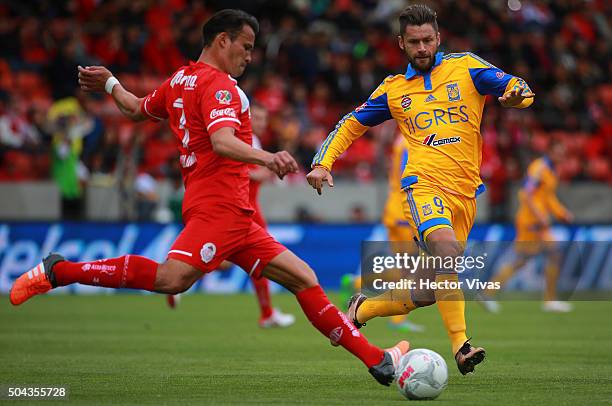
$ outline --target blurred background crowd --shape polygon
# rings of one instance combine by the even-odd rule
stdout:
[[[407,2],[395,0],[282,0],[264,1],[138,0],[40,0],[35,2],[11,1],[0,4],[0,180],[13,182],[53,178],[59,186],[67,212],[78,213],[85,184],[123,183],[123,190],[136,196],[142,207],[136,212],[145,219],[156,198],[156,183],[165,179],[180,196],[181,183],[174,137],[167,127],[150,123],[132,124],[123,119],[107,95],[84,95],[78,90],[76,65],[106,65],[127,88],[141,97],[154,89],[178,67],[200,56],[202,23],[216,10],[229,7],[242,8],[258,17],[261,27],[251,65],[239,82],[244,92],[269,110],[269,126],[260,136],[264,148],[292,152],[302,166],[302,174],[292,177],[289,182],[302,182],[317,149],[342,116],[362,103],[386,75],[404,72],[407,64],[397,44],[397,17]],[[612,5],[604,0],[492,0],[427,0],[438,12],[443,52],[471,51],[508,72],[524,78],[536,93],[536,102],[530,110],[503,110],[493,98],[489,98],[481,131],[484,141],[482,175],[488,187],[490,203],[502,206],[507,199],[511,183],[520,180],[529,161],[555,143],[566,144],[567,160],[557,169],[562,180],[612,182],[612,85],[609,79],[612,73]],[[388,157],[396,129],[392,122],[374,128],[357,141],[335,167],[336,178],[368,183],[386,177]]]

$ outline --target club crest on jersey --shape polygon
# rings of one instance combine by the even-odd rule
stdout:
[[[432,214],[432,208],[430,203],[426,203],[426,204],[422,206],[422,211],[424,216],[427,216]]]
[[[203,244],[201,251],[200,252],[201,258],[204,263],[209,263],[214,257],[216,253],[216,247],[214,243],[210,242]]]
[[[410,95],[403,95],[400,103],[403,110],[405,112],[407,111],[411,108],[412,100],[409,96]]]
[[[456,83],[451,83],[446,86],[448,96],[448,100],[452,102],[453,101],[458,101],[461,99],[459,87],[457,83],[455,82]]]
[[[424,139],[423,144],[435,147],[442,146],[449,144],[452,144],[461,142],[461,137],[457,137],[457,136],[439,139],[436,139],[438,133],[434,133],[429,135]]]
[[[217,101],[221,104],[229,105],[232,99],[232,97],[231,93],[227,90],[220,90],[215,93],[215,97]]]

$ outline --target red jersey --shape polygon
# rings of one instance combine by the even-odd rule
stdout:
[[[185,191],[182,211],[185,223],[193,214],[218,215],[225,211],[229,211],[235,214],[251,215],[253,210],[249,202],[249,164],[220,156],[213,151],[210,135],[221,128],[230,127],[235,128],[235,136],[249,145],[253,142],[248,99],[245,93],[237,86],[237,82],[226,73],[202,62],[195,63],[191,62],[188,66],[181,67],[154,92],[145,97],[141,107],[142,112],[153,121],[168,119],[170,128],[177,138],[177,143],[180,153],[180,162]]]

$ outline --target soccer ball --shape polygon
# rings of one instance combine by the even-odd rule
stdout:
[[[414,349],[405,354],[400,360],[396,373],[396,382],[399,390],[402,395],[409,399],[416,400],[427,400],[436,399],[448,384],[448,373],[447,366],[443,358],[436,352],[426,349]]]

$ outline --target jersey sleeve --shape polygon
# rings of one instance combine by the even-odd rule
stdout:
[[[330,170],[337,158],[345,152],[350,146],[352,142],[364,134],[370,126],[372,127],[392,118],[387,101],[386,85],[384,80],[371,95],[367,101],[348,114],[343,117],[328,136],[313,159],[311,167],[322,166]]]
[[[166,108],[166,96],[169,87],[170,79],[167,79],[160,87],[145,97],[141,105],[141,111],[146,117],[155,122],[167,119],[169,115]]]
[[[201,106],[202,115],[208,134],[212,134],[221,128],[228,127],[238,130],[242,124],[239,118],[242,107],[242,102],[236,86],[234,82],[227,78],[227,80],[219,80],[214,82],[202,93]]]
[[[531,91],[526,82],[522,79],[507,73],[474,54],[468,52],[468,69],[473,82],[478,92],[482,95],[492,95],[497,97],[501,97],[505,93],[511,90],[521,88],[525,91]],[[524,100],[521,104],[515,107],[522,108],[527,107],[533,103],[533,98],[529,98]]]

